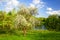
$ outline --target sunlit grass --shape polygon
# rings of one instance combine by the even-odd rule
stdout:
[[[43,30],[44,31],[40,30],[41,31],[37,30],[35,30],[27,32],[26,37],[25,35],[24,37],[22,33],[12,34],[0,34],[0,40],[60,40],[60,32],[56,32],[45,30],[47,31]]]

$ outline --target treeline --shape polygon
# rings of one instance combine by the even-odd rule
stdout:
[[[46,18],[38,18],[38,20],[39,20],[43,23],[41,24],[45,26],[47,30],[52,31],[60,31],[60,16],[58,15],[51,15]]]
[[[0,33],[7,33],[12,32],[16,30],[22,31],[21,30],[25,33],[24,34],[29,30],[35,29],[33,28],[35,27],[39,27],[37,26],[41,27],[43,24],[48,30],[55,31],[60,31],[60,16],[56,15],[51,15],[47,18],[39,18],[35,17],[37,14],[37,10],[38,12],[37,8],[28,8],[24,6],[22,6],[22,8],[21,6],[17,12],[16,13],[15,9],[9,12],[8,13],[4,11],[0,11]]]
[[[51,15],[46,19],[45,24],[46,28],[49,30],[56,31],[60,31],[60,16],[58,15]]]
[[[7,33],[11,32],[9,33],[16,31],[16,30],[20,31],[24,31],[23,32],[25,35],[26,31],[30,30],[34,28],[37,20],[36,19],[35,15],[37,14],[37,8],[30,8],[23,6],[19,8],[18,11],[14,11],[16,10],[14,9],[11,11],[10,12],[0,11],[0,33]]]

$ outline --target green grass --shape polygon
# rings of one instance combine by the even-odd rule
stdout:
[[[38,31],[40,30],[34,30],[36,31],[31,31],[27,32],[26,36],[22,36],[24,35],[22,33],[14,34],[0,34],[0,40],[60,40],[60,32],[47,31],[40,31],[42,30]]]

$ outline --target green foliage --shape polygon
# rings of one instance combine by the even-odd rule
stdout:
[[[17,30],[15,29],[20,30],[28,30],[32,29],[35,25],[35,20],[36,20],[33,15],[36,15],[37,11],[37,8],[33,9],[23,6],[19,8],[21,9],[17,12],[17,10],[16,12],[14,8],[12,11],[11,11],[7,13],[3,11],[0,11],[0,33],[1,31],[8,32],[9,32],[13,30],[14,32],[14,29]]]
[[[2,11],[1,13],[0,11],[0,18],[1,16],[0,21],[0,32],[2,32],[2,31],[7,33],[8,32],[14,27],[13,24],[14,26],[13,22],[14,24],[13,19],[14,19],[12,13],[10,11],[7,15],[7,13]]]
[[[60,23],[59,19],[60,19],[58,16],[59,15],[50,15],[46,20],[45,25],[48,30],[60,31]]]
[[[52,15],[47,18],[38,18],[34,16],[37,15],[37,8],[30,8],[23,6],[22,5],[18,11],[17,11],[14,9],[11,11],[7,13],[3,11],[0,11],[0,32],[7,32],[5,33],[11,32],[17,30],[21,30],[25,31],[30,30],[35,28],[33,27],[39,27],[43,25],[45,25],[48,30],[60,31],[60,23],[59,19],[60,21],[60,16],[54,15]]]
[[[47,31],[40,30],[42,31],[38,30],[40,31],[35,30],[27,32],[27,35],[26,36],[22,36],[24,35],[20,33],[20,35],[16,35],[6,34],[0,34],[0,40],[60,40],[60,32]]]

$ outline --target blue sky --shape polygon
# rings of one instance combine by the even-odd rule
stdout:
[[[14,8],[18,7],[20,4],[24,4],[29,7],[33,7],[31,8],[37,7],[38,9],[38,13],[39,13],[38,17],[49,17],[47,16],[56,14],[60,15],[60,0],[0,0],[0,10],[3,10],[10,11]]]
[[[47,6],[52,8],[56,10],[60,10],[60,0],[43,0],[46,4]]]

